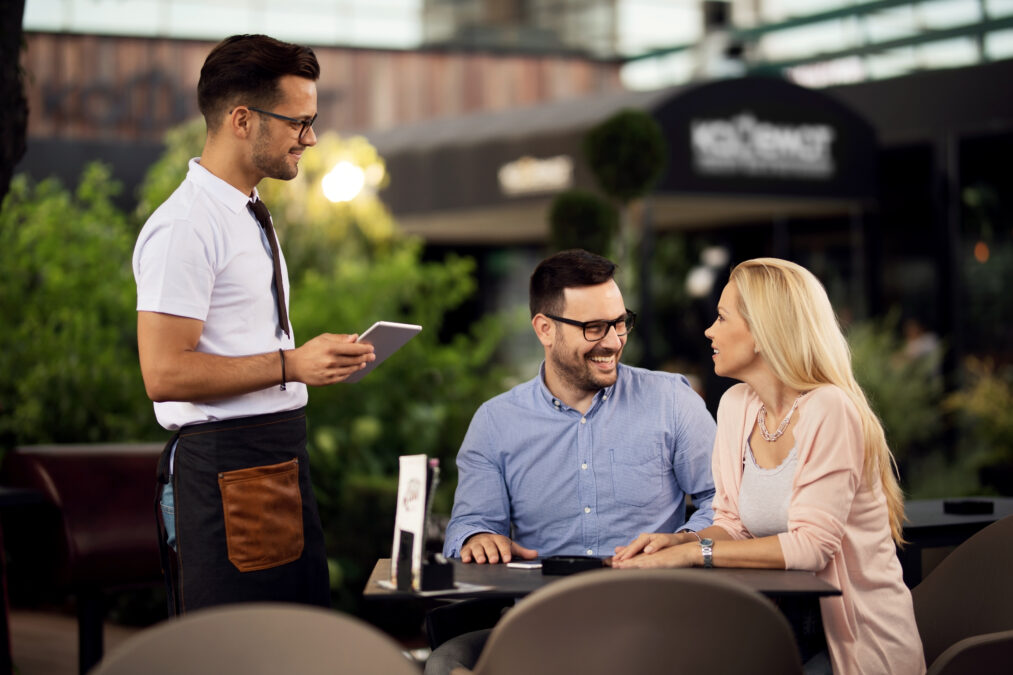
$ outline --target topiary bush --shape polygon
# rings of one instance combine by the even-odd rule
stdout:
[[[666,149],[663,134],[659,125],[649,113],[635,109],[626,109],[615,114],[589,131],[583,140],[583,150],[588,163],[601,188],[610,196],[624,204],[649,192],[657,181],[666,163]]]
[[[591,192],[576,189],[561,193],[555,197],[551,205],[549,214],[550,232],[550,245],[553,250],[558,251],[574,248],[581,248],[608,258],[612,254],[613,240],[619,229],[619,216],[615,207]]]

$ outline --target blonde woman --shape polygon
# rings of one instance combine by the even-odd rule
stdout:
[[[828,651],[806,664],[806,672],[918,674],[926,672],[909,590],[904,585],[894,543],[900,541],[903,504],[883,430],[852,373],[849,350],[823,286],[807,269],[783,260],[765,258],[747,261],[735,267],[719,301],[716,322],[704,333],[712,343],[715,373],[742,381],[728,390],[719,404],[713,466],[716,489],[713,525],[697,533],[643,534],[628,545],[616,548],[615,567],[721,566],[810,570],[842,591],[840,596],[820,600]]]

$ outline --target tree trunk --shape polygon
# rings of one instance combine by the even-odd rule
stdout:
[[[28,109],[24,93],[20,61],[22,37],[22,25],[25,0],[3,0],[0,4],[0,103],[0,177],[0,204],[8,191],[14,168],[25,153]]]

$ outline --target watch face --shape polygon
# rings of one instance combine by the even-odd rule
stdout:
[[[713,540],[709,538],[703,538],[699,543],[703,546],[713,546]]]

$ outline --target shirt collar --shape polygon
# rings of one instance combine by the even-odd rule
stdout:
[[[227,182],[212,173],[199,164],[199,156],[190,160],[188,166],[187,180],[192,181],[206,191],[213,198],[221,203],[234,213],[239,213],[246,208],[251,196],[245,194]],[[254,187],[253,198],[259,198],[259,194]]]
[[[542,398],[551,407],[561,410],[569,410],[570,408],[564,403],[553,395],[545,383],[545,361],[543,360],[539,368],[538,379],[538,389]],[[594,410],[595,406],[599,401],[611,399],[615,390],[619,383],[621,375],[622,364],[617,364],[617,378],[615,384],[600,390],[595,394],[594,399],[588,413]]]

